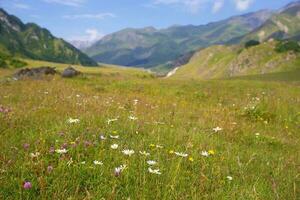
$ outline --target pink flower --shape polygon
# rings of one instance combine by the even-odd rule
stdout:
[[[51,165],[47,167],[48,174],[49,172],[50,174],[53,170],[54,169],[53,166],[51,166]]]
[[[26,150],[28,150],[30,146],[30,144],[26,143],[24,145],[23,143],[23,148]]]
[[[23,188],[26,190],[28,190],[32,188],[32,186],[31,182],[24,181],[26,182],[23,184]]]
[[[50,147],[49,153],[52,154],[55,152],[55,148],[54,147]]]

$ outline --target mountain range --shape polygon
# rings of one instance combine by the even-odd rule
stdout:
[[[198,26],[191,25],[181,26],[175,26],[165,29],[158,30],[152,27],[148,27],[139,29],[128,28],[106,36],[84,51],[87,54],[96,61],[101,62],[126,66],[134,66],[148,68],[154,67],[174,60],[179,57],[196,50],[215,44],[223,44],[235,38],[241,37],[259,27],[271,17],[274,12],[267,10],[263,10],[257,12],[235,17],[220,21]]]
[[[192,53],[213,45],[227,44],[228,45],[245,43],[250,40],[257,40],[261,42],[266,41],[271,38],[278,39],[300,39],[300,1],[296,1],[276,11],[268,10],[263,10],[239,16],[235,16],[224,20],[203,25],[196,26],[192,25],[180,26],[174,26],[164,29],[158,30],[152,27],[141,28],[141,29],[128,28],[104,37],[89,48],[84,49],[84,52],[96,61],[105,63],[146,68],[150,68],[154,71],[168,71],[184,63],[181,61],[187,61],[191,57]]]
[[[70,44],[63,40],[55,37],[46,29],[42,28],[34,23],[29,23],[25,24],[18,18],[12,15],[9,15],[7,12],[0,8],[0,51],[7,53],[14,56],[47,61],[64,63],[75,64],[87,65],[92,66],[97,66],[96,62]]]

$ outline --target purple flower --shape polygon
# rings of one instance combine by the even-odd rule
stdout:
[[[67,149],[68,148],[68,144],[66,143],[65,142],[62,146],[62,149]]]
[[[23,143],[23,148],[26,150],[28,150],[30,146],[30,144],[26,143],[24,145]]]
[[[50,147],[49,153],[52,154],[55,152],[55,148],[54,147]]]
[[[26,190],[28,190],[32,188],[32,186],[31,182],[29,182],[25,181],[23,185],[23,188]]]
[[[51,165],[47,167],[48,174],[49,172],[50,174],[53,170],[54,169],[53,166],[51,166]]]

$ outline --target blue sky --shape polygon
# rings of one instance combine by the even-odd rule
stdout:
[[[164,28],[173,25],[182,25],[191,24],[198,25],[226,18],[228,17],[262,9],[277,9],[291,2],[291,0],[0,0],[0,7],[17,16],[25,22],[34,22],[50,30],[56,36],[61,37],[67,40],[95,40],[105,35],[127,27],[131,27],[138,28],[148,26],[153,26],[157,28]]]

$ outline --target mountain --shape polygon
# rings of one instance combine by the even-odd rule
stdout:
[[[129,28],[106,36],[84,51],[86,53],[96,61],[101,62],[126,66],[133,66],[149,68],[159,65],[174,61],[179,57],[196,50],[216,44],[223,44],[235,38],[240,37],[250,32],[259,27],[272,16],[272,11],[266,10],[261,11],[240,16],[232,17],[228,19],[199,26],[190,25],[182,26],[175,26],[165,29],[158,30],[152,27],[148,27],[140,29]]]
[[[226,78],[240,76],[273,73],[294,71],[300,69],[300,44],[296,42],[287,42],[271,41],[262,43],[258,45],[247,48],[240,45],[226,46],[222,45],[212,46],[197,52],[193,56],[187,64],[180,67],[176,71],[171,77],[183,79],[207,79]]]
[[[96,62],[70,44],[61,39],[55,37],[46,29],[42,28],[37,25],[33,23],[24,24],[21,20],[14,16],[7,13],[7,12],[0,8],[0,50],[15,56],[25,57],[27,58],[43,60],[47,61],[74,64],[78,64],[96,66],[97,64]]]
[[[68,42],[78,49],[80,50],[84,50],[92,46],[95,42],[95,41],[79,40],[72,40],[68,41]]]
[[[271,39],[271,38],[276,39],[284,39],[293,38],[299,41],[300,37],[300,1],[296,1],[296,2],[291,3],[281,9],[276,13],[269,19],[259,27],[248,34],[240,38],[239,40],[235,41],[236,42],[245,42],[249,40],[254,40],[265,41]]]

